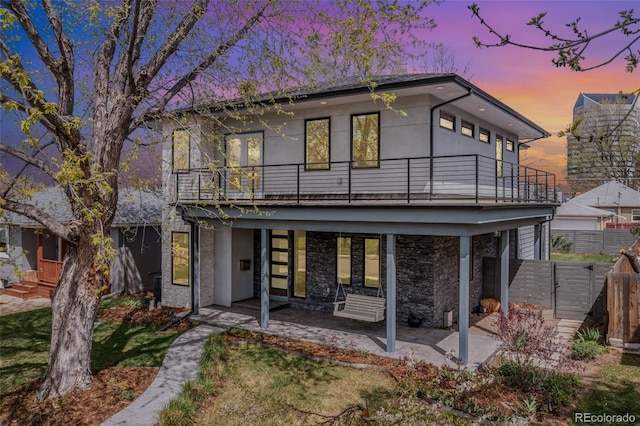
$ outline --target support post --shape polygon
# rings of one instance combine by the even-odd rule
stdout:
[[[386,298],[387,296],[386,317],[386,349],[387,353],[395,353],[396,337],[396,275],[395,252],[395,234],[387,234],[386,243],[387,265],[387,272],[386,277],[387,287]]]
[[[269,280],[270,282],[269,259],[268,229],[261,229],[261,294],[261,322],[260,324],[262,329],[268,329],[269,319]]]
[[[200,261],[199,238],[199,227],[195,222],[191,222],[191,254],[192,260],[191,264],[192,270],[191,269],[192,283],[192,313],[197,316],[199,312],[200,296]]]
[[[508,315],[508,305],[509,301],[508,299],[509,273],[509,238],[510,230],[504,230],[501,232],[500,249],[500,278],[501,276],[500,296],[501,308],[504,315]]]
[[[469,337],[469,290],[470,284],[469,279],[470,275],[469,271],[470,265],[470,236],[460,236],[459,269],[459,274],[460,278],[459,283],[459,317],[458,321],[459,329],[459,356],[460,364],[464,366],[468,365]]]

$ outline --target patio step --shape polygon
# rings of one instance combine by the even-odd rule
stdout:
[[[12,296],[19,297],[23,299],[27,299],[39,297],[49,298],[50,300],[52,294],[56,287],[56,285],[48,283],[29,280],[21,280],[20,282],[11,284],[11,287],[5,289],[5,293]]]
[[[23,299],[28,299],[38,297],[38,296],[33,293],[29,290],[22,289],[20,288],[16,288],[13,284],[12,287],[6,288],[4,290],[4,294],[16,297]]]

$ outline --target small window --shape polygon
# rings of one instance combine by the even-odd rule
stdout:
[[[440,122],[439,120],[440,127],[450,130],[455,131],[455,117],[451,115],[447,114],[443,112],[440,112]]]
[[[8,228],[4,227],[0,227],[0,253],[7,253],[8,251]]]
[[[508,151],[513,152],[514,150],[514,142],[510,140],[507,139],[505,149]]]
[[[351,284],[351,237],[338,237],[337,242],[337,282],[342,284],[349,285]]]
[[[481,128],[479,131],[479,139],[481,142],[490,143],[490,132],[487,130]]]
[[[330,168],[329,160],[330,156],[330,118],[307,120],[305,122],[305,170],[326,170]]]
[[[461,134],[472,138],[475,138],[474,127],[473,123],[467,122],[463,120],[461,124]]]
[[[632,221],[635,222],[640,222],[640,210],[638,209],[632,209]]]
[[[365,238],[365,248],[364,271],[364,283],[365,287],[369,287],[378,288],[380,285],[380,239],[373,239]]]
[[[379,113],[370,113],[372,114],[356,115],[352,116],[352,168],[370,168],[379,167],[380,125],[379,127],[380,118]]]
[[[190,167],[190,136],[188,130],[175,130],[172,135],[173,159],[173,172],[175,173],[188,171]]]
[[[185,232],[172,232],[172,284],[179,285],[188,286],[190,277],[189,270],[190,266],[189,247],[189,234]]]

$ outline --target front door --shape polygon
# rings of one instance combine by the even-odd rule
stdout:
[[[272,299],[288,301],[289,277],[289,234],[287,230],[272,230],[270,241],[270,285],[269,292]]]
[[[262,133],[249,133],[247,134],[231,135],[227,136],[226,141],[227,171],[226,175],[227,181],[226,183],[227,193],[235,197],[248,198],[252,198],[261,191]]]

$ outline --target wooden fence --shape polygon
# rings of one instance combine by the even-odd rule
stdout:
[[[607,332],[607,344],[618,347],[626,347],[640,343],[640,329],[639,324],[640,320],[639,301],[640,295],[638,274],[633,269],[627,258],[622,256],[606,275],[606,309],[605,320]],[[631,247],[637,254],[640,247],[640,239]]]
[[[574,230],[565,230],[551,229],[552,238],[559,236],[563,237],[565,241],[572,243],[571,252],[576,253],[617,253],[620,248],[624,247],[628,247],[634,244],[636,238],[632,235],[628,229],[606,229],[602,231]]]

